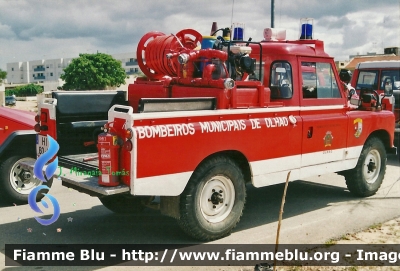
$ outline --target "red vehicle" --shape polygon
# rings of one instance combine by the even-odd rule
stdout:
[[[174,35],[152,32],[145,35],[138,44],[137,55],[139,65],[145,76],[129,86],[127,102],[119,92],[55,92],[51,101],[41,105],[40,120],[36,126],[39,138],[37,149],[45,151],[47,147],[45,137],[50,134],[60,144],[59,163],[64,167],[61,176],[63,185],[100,198],[105,207],[115,212],[126,213],[140,211],[143,206],[157,206],[163,214],[176,218],[184,231],[196,239],[211,240],[229,235],[241,217],[246,197],[246,183],[261,187],[285,182],[289,171],[291,181],[316,175],[334,172],[344,175],[349,190],[357,196],[371,196],[378,190],[384,178],[387,153],[397,152],[393,142],[393,113],[383,109],[380,103],[372,103],[367,93],[358,100],[350,100],[358,106],[349,106],[348,93],[340,79],[333,59],[324,50],[323,42],[318,40],[272,41],[253,42],[249,41],[227,41],[219,36],[212,47],[195,48],[205,39],[196,30],[186,29]],[[318,77],[302,78],[302,66],[308,66],[324,77],[322,81]],[[85,154],[85,146],[94,150],[96,154]],[[152,199],[160,197],[159,202]]]
[[[385,109],[394,111],[395,117],[395,128],[396,146],[399,146],[400,130],[400,61],[370,61],[359,63],[356,67],[350,84],[355,87],[357,91],[368,90],[373,90],[381,95],[388,91],[393,91],[393,98]]]
[[[36,138],[36,133],[32,127],[37,123],[33,120],[36,113],[3,107],[0,107],[0,199],[5,200],[9,203],[23,204],[27,202],[28,196],[31,190],[43,182],[33,176],[32,170],[22,168],[19,162],[35,161],[36,155],[35,148],[31,141]],[[50,188],[52,183],[52,179],[47,184]],[[44,197],[41,193],[39,198]]]

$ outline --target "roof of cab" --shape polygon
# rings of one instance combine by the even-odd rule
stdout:
[[[330,57],[324,50],[324,46],[323,41],[317,40],[301,40],[291,41],[265,41],[261,42],[262,50],[263,55],[271,55],[269,54],[278,55],[286,55],[305,56],[316,57],[314,56],[323,57]],[[259,49],[260,47],[256,44],[252,44],[252,55],[259,54]]]
[[[358,63],[359,64],[355,67],[358,69],[367,68],[400,68],[400,60],[392,60],[390,61],[370,61]]]

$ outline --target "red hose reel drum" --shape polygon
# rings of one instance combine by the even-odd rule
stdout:
[[[138,64],[142,72],[150,79],[160,79],[165,76],[177,76],[177,64],[167,59],[166,55],[169,53],[176,53],[183,49],[194,49],[201,44],[202,39],[202,35],[194,29],[185,29],[180,31],[175,35],[168,35],[168,36],[161,32],[150,32],[144,35],[139,42],[137,49],[137,58]]]
[[[174,36],[178,37],[186,49],[194,49],[201,44],[202,40],[202,36],[200,33],[193,29],[184,29],[180,31]]]

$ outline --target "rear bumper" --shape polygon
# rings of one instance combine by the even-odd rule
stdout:
[[[93,176],[89,175],[90,171],[77,170],[77,167],[72,168],[58,167],[57,173],[60,175],[54,174],[53,178],[61,179],[63,186],[74,189],[78,191],[89,195],[98,197],[101,196],[106,196],[123,193],[129,193],[130,189],[129,187],[123,184],[117,186],[111,187],[100,186],[98,183],[98,176]],[[26,161],[19,164],[22,168],[33,171],[34,167],[35,161]],[[46,166],[43,168],[43,172],[45,172]]]

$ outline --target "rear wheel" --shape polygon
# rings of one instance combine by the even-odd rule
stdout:
[[[129,195],[110,195],[112,196],[99,197],[99,199],[106,208],[113,212],[121,214],[134,214],[142,212],[144,208],[144,206],[141,201],[149,197],[140,197]]]
[[[225,157],[220,156],[210,159],[200,166],[193,174],[181,196],[180,205],[180,216],[179,223],[182,229],[188,234],[196,239],[206,241],[218,239],[227,236],[238,223],[243,212],[246,194],[244,178],[241,170],[233,161]]]
[[[35,161],[35,159],[26,155],[14,155],[0,162],[0,193],[7,201],[11,203],[22,204],[26,204],[28,201],[28,197],[31,191],[36,187],[42,184],[41,180],[34,177],[33,171],[23,169],[20,165],[21,162],[28,161]],[[49,187],[52,185],[53,178],[50,178],[48,182],[43,183]],[[43,193],[38,193],[37,200],[39,200],[43,197]]]
[[[345,177],[347,186],[350,192],[358,196],[364,197],[373,195],[377,192],[381,185],[385,174],[386,166],[386,161],[387,157],[385,148],[381,140],[375,137],[371,137],[373,138],[368,139],[364,146],[358,161],[357,166],[353,169],[345,173]]]

